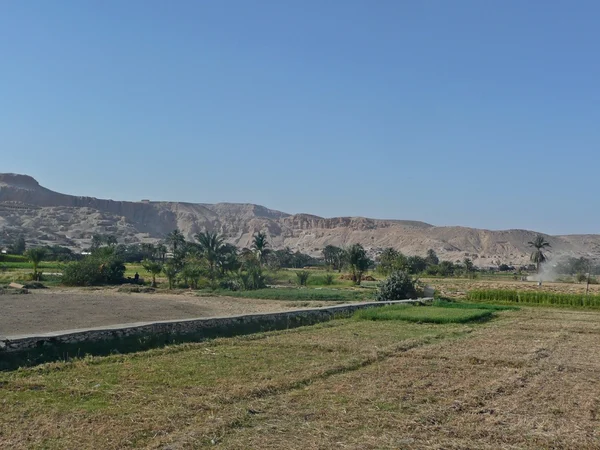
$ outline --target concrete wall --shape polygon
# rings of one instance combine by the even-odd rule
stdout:
[[[195,342],[213,338],[291,328],[313,324],[351,315],[358,309],[383,306],[388,304],[411,303],[431,300],[431,299],[357,303],[312,309],[302,309],[284,312],[245,315],[237,316],[207,318],[126,324],[77,330],[70,330],[36,335],[10,336],[0,342],[0,370],[9,370],[20,366],[37,364],[48,361],[63,360],[88,354],[101,355],[138,351],[160,346],[185,342]]]

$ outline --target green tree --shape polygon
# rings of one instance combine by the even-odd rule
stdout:
[[[203,260],[199,260],[195,258],[186,258],[184,265],[180,271],[180,275],[184,280],[187,285],[193,289],[198,289],[198,285],[201,277],[205,271],[205,267],[206,261],[203,267]]]
[[[216,268],[224,249],[224,238],[216,232],[205,231],[195,235],[196,240],[198,241],[201,254],[206,260],[208,263],[211,280],[216,274]]]
[[[453,276],[455,272],[455,264],[450,261],[441,261],[438,267],[438,274],[441,276],[445,277],[449,276]]]
[[[551,247],[550,243],[546,241],[546,240],[543,236],[538,234],[533,241],[528,242],[529,247],[533,248],[531,255],[531,261],[536,264],[537,273],[540,273],[541,264],[545,262],[547,258],[546,257],[543,251],[546,247],[547,248]]]
[[[329,266],[334,270],[341,271],[343,267],[346,254],[345,253],[344,249],[331,245],[327,245],[322,251],[323,256],[325,263]]]
[[[371,263],[364,248],[361,244],[354,244],[347,250],[348,258],[348,264],[350,268],[351,272],[352,281],[357,285],[361,284],[363,274],[368,268]]]
[[[30,262],[32,263],[33,267],[33,279],[39,282],[39,278],[38,271],[39,263],[42,261],[46,254],[46,250],[43,248],[37,247],[39,248],[31,248],[25,252],[25,255]]]
[[[429,249],[427,252],[427,256],[426,256],[425,260],[428,266],[438,265],[439,263],[439,259],[436,253],[433,249]]]
[[[254,252],[249,251],[243,254],[243,262],[242,267],[239,273],[240,280],[244,289],[249,290],[260,289],[266,287],[266,280],[262,273],[262,268],[257,256]]]
[[[473,261],[469,258],[464,258],[463,263],[465,270],[466,273],[468,278],[471,278],[471,276],[474,271],[475,267]]]
[[[171,262],[169,261],[163,265],[163,272],[167,278],[168,279],[169,289],[173,289],[174,285],[174,283],[177,277],[179,272],[177,266]]]
[[[92,252],[102,246],[104,242],[104,236],[100,234],[93,234],[92,237],[91,242],[90,249]]]
[[[156,280],[156,276],[162,272],[163,268],[162,263],[155,261],[150,260],[145,258],[142,263],[143,268],[152,275],[152,288],[157,286]]]
[[[161,262],[165,262],[167,251],[168,253],[167,247],[163,244],[161,243],[155,246],[155,255],[159,258]]]
[[[230,272],[234,272],[240,268],[240,264],[238,256],[238,250],[236,246],[228,243],[224,243],[219,252],[218,261],[218,265],[221,271],[221,274],[224,275]]]
[[[21,234],[9,247],[8,249],[9,253],[17,255],[22,255],[25,253],[26,249],[26,243],[25,239]]]
[[[408,270],[408,260],[405,255],[398,251],[390,247],[385,249],[381,253],[378,258],[379,264],[376,270],[381,274],[386,276],[397,270]]]
[[[165,239],[166,244],[170,247],[174,256],[178,255],[178,251],[182,249],[185,244],[185,240],[184,236],[178,228],[168,233]]]
[[[419,274],[425,271],[427,267],[427,263],[424,257],[417,256],[410,256],[407,260],[407,265],[409,270],[411,274]]]
[[[143,256],[143,259],[154,259],[156,255],[156,248],[154,244],[150,243],[144,243],[140,244],[140,250]]]
[[[259,263],[262,264],[265,260],[269,252],[269,245],[266,233],[262,232],[258,232],[253,238],[252,249],[257,256]]]

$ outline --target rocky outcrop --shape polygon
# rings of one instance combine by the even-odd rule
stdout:
[[[189,240],[193,239],[194,234],[204,230],[216,231],[223,234],[229,242],[241,247],[249,246],[254,232],[265,231],[273,248],[289,248],[318,256],[326,245],[343,246],[361,242],[373,255],[387,247],[393,247],[408,254],[424,255],[431,247],[444,259],[455,261],[469,256],[480,266],[493,265],[499,261],[511,264],[526,264],[530,251],[527,244],[538,233],[526,230],[492,231],[461,227],[437,227],[420,221],[385,220],[356,217],[325,218],[308,214],[289,214],[252,204],[198,204],[174,202],[126,202],[63,194],[44,188],[31,176],[12,174],[0,174],[0,242],[24,233],[30,244],[58,244],[81,248],[88,247],[93,233],[113,233],[121,243],[157,242],[175,228],[179,228]],[[583,235],[578,236],[545,236],[552,245],[552,252],[577,256],[600,257],[600,235]]]

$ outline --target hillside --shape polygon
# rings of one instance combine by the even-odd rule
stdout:
[[[287,247],[317,256],[327,244],[343,246],[359,242],[373,253],[390,246],[409,254],[424,255],[429,248],[434,249],[442,259],[459,260],[469,255],[479,266],[491,265],[498,261],[514,264],[528,263],[529,250],[526,243],[536,235],[536,231],[520,230],[493,231],[461,227],[437,227],[420,221],[388,220],[353,217],[324,218],[307,214],[290,214],[251,204],[198,204],[175,202],[125,202],[62,194],[42,187],[34,178],[24,175],[0,174],[0,243],[22,233],[30,244],[58,244],[78,248],[87,248],[94,233],[112,233],[123,243],[156,242],[177,227],[191,240],[194,234],[206,229],[222,233],[228,241],[240,247],[249,246],[252,235],[259,230],[266,231],[274,248]],[[600,235],[570,235],[566,236],[545,236],[552,246],[552,254],[600,257]]]

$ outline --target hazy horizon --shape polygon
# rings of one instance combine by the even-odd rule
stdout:
[[[600,161],[600,86],[600,62],[594,56],[600,35],[596,22],[600,8],[596,2],[504,2],[495,4],[463,0],[451,3],[338,1],[326,2],[204,2],[114,1],[83,3],[67,0],[59,3],[13,2],[0,5],[0,50],[4,64],[0,95],[0,147],[3,159],[0,171],[32,175],[44,187],[67,194],[135,201],[144,199],[201,203],[252,203],[288,213],[304,213],[327,217],[356,216],[384,219],[421,221],[438,226],[461,226],[494,230],[525,229],[554,234],[599,234],[600,213],[593,185]]]

